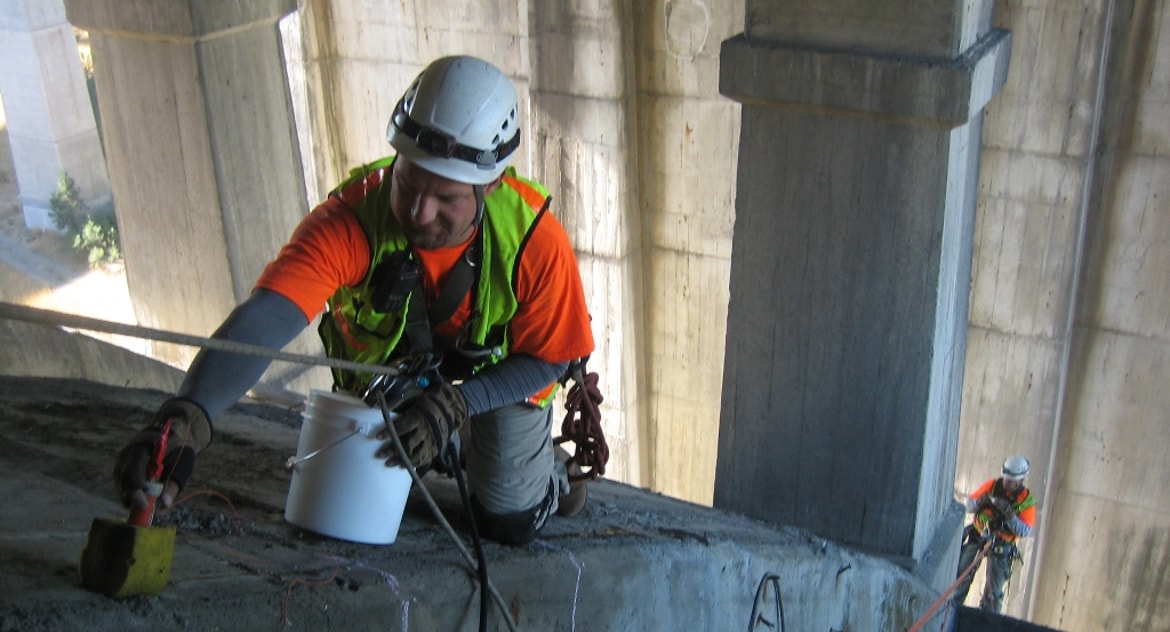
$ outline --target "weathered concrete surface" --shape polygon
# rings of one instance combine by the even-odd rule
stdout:
[[[149,358],[101,341],[87,335],[66,335],[59,328],[4,319],[0,319],[0,375],[32,375],[85,380],[117,387],[132,385],[142,388],[158,389],[173,393],[179,388],[183,375],[182,371],[162,364]]]
[[[734,244],[714,505],[772,521],[801,526],[822,535],[899,556],[916,566],[933,544],[957,533],[960,525],[949,516],[958,432],[983,109],[1006,78],[1010,34],[986,28],[969,48],[946,60],[907,55],[898,50],[832,49],[832,42],[786,41],[765,28],[758,38],[750,18],[746,34],[723,42],[720,92],[743,104]],[[940,568],[954,569],[952,557],[939,560],[939,591],[949,583]],[[770,4],[749,2],[749,14]]]
[[[296,6],[289,0],[241,3],[237,2],[180,3],[143,0],[127,11],[123,2],[69,2],[65,6],[71,24],[88,30],[97,65],[95,81],[102,112],[104,143],[117,210],[122,243],[138,324],[198,335],[208,335],[251,290],[253,282],[308,210],[277,22]],[[159,345],[152,355],[185,367],[194,351]],[[296,349],[307,349],[312,338],[305,336],[296,343]]]
[[[551,2],[532,4],[529,14],[534,34],[531,43],[528,89],[531,96],[531,136],[523,137],[533,155],[543,157],[533,163],[533,177],[552,186],[552,208],[572,241],[585,282],[586,299],[590,307],[596,345],[590,361],[604,379],[606,432],[613,466],[606,474],[635,485],[648,486],[653,466],[648,457],[644,409],[647,399],[639,387],[644,382],[644,365],[636,360],[645,353],[645,330],[630,324],[645,321],[641,276],[630,272],[642,269],[643,219],[627,212],[637,204],[637,160],[628,151],[636,131],[630,127],[630,66],[621,62],[626,49],[621,45],[633,8],[602,9],[596,6]],[[599,175],[569,185],[581,168]],[[558,32],[563,27],[579,34],[567,39]]]
[[[107,630],[222,629],[473,630],[478,626],[479,594],[474,572],[425,506],[417,489],[412,493],[396,543],[384,546],[359,545],[310,534],[282,521],[289,480],[283,461],[295,453],[300,414],[286,408],[240,403],[219,421],[216,439],[176,507],[158,516],[159,524],[176,525],[179,531],[169,586],[160,596],[112,600],[82,589],[76,570],[92,518],[125,515],[115,499],[109,472],[114,452],[168,394],[148,389],[114,388],[82,380],[0,377],[0,490],[7,504],[0,526],[0,554],[5,561],[0,580],[0,630],[67,629]],[[485,544],[489,576],[522,630],[739,630],[748,626],[759,585],[779,586],[785,630],[903,630],[928,608],[935,596],[897,566],[788,528],[779,528],[606,481],[591,484],[589,505],[577,518],[554,518],[533,545],[517,548]],[[454,481],[431,474],[423,482],[458,533],[468,533]],[[769,617],[776,605],[774,591],[763,596],[758,611]],[[506,629],[493,603],[489,630]],[[775,574],[778,583],[761,581]]]
[[[1146,589],[1167,579],[1168,516],[1163,437],[1168,400],[1166,326],[1165,206],[1168,165],[1166,3],[1099,0],[999,0],[994,7],[994,26],[1013,32],[1012,65],[1005,87],[987,110],[980,179],[968,349],[956,491],[963,491],[995,471],[1007,452],[1023,451],[1035,456],[1031,483],[1041,496],[1041,529],[1008,596],[1009,612],[1068,629],[1168,629],[1165,592]],[[328,187],[349,166],[383,152],[387,109],[422,63],[437,54],[474,51],[505,63],[526,92],[533,37],[558,38],[568,50],[621,45],[637,113],[623,119],[644,133],[625,151],[642,161],[628,216],[642,221],[644,266],[626,266],[622,273],[642,280],[647,319],[628,323],[648,340],[644,348],[595,363],[607,380],[619,373],[612,363],[641,364],[639,381],[623,394],[620,405],[637,400],[652,448],[645,450],[654,489],[708,503],[714,462],[713,434],[721,369],[738,127],[738,105],[713,95],[721,59],[714,46],[745,25],[743,0],[682,0],[634,4],[632,21],[606,13],[631,10],[626,3],[539,3],[553,17],[536,26],[525,13],[534,3],[437,1],[362,12],[360,3],[304,2],[302,11],[324,14],[316,28],[334,37],[309,38],[308,64],[326,78],[310,107],[318,143],[345,149],[320,158],[316,171]],[[834,2],[754,4],[777,12],[751,15],[762,29],[776,28],[830,12],[862,25],[865,12],[891,3]],[[551,182],[559,211],[574,187],[606,187],[617,157],[585,150],[566,154],[563,182]],[[1106,317],[1075,330],[1098,349],[1088,356],[1073,356],[1069,318],[1080,305]],[[1084,212],[1100,221],[1086,228],[1099,254],[1077,265]],[[608,279],[586,278],[595,311],[609,311]],[[163,242],[192,232],[168,222],[149,237]],[[207,334],[223,315],[214,310],[192,333]],[[1077,280],[1101,281],[1104,293],[1077,291]],[[522,162],[540,165],[546,160],[526,142]],[[625,29],[621,38],[606,38],[595,31],[612,23]],[[964,0],[959,4],[982,19],[987,2]],[[1094,138],[1117,140],[1107,153],[1093,152]],[[150,275],[169,253],[130,273]],[[256,208],[256,221],[288,209]],[[1092,178],[1107,164],[1113,174],[1106,183]],[[813,34],[847,40],[828,27]],[[920,25],[930,17],[917,12],[908,19]],[[569,10],[584,14],[579,21],[562,18]],[[1105,50],[1113,53],[1107,70],[1101,64]],[[1069,375],[1080,366],[1089,371],[1080,379]],[[581,74],[601,72],[588,63]],[[582,227],[594,209],[584,208]]]
[[[747,23],[748,35],[753,38],[778,40],[843,49],[886,51],[901,55],[947,59],[953,58],[975,42],[987,28],[993,0],[959,0],[948,2],[889,0],[824,0],[813,3],[794,3],[781,0],[756,0],[748,2]]]
[[[1007,612],[1036,622],[1074,630],[1170,630],[1170,530],[1170,461],[1166,438],[1170,361],[1170,215],[1166,210],[1170,192],[1170,54],[1170,11],[1165,3],[1094,0],[1083,2],[1013,0],[996,2],[994,25],[1013,31],[1013,60],[1004,89],[987,111],[981,179],[957,487],[967,491],[995,472],[1008,453],[1031,455],[1034,467],[1028,482],[1040,500],[1038,531],[1024,546],[1025,559],[1007,596]]]
[[[627,149],[637,162],[626,221],[640,223],[641,241],[632,241],[624,264],[635,284],[632,309],[641,310],[643,318],[625,327],[627,338],[636,332],[640,343],[633,356],[625,352],[618,356],[624,366],[636,360],[640,381],[631,392],[643,435],[644,487],[707,505],[713,496],[728,296],[735,191],[740,105],[718,94],[719,42],[743,28],[743,2],[634,2],[632,21],[620,21],[629,52],[618,57],[635,61],[627,72],[634,84],[627,93],[634,106],[625,117],[632,141]],[[586,205],[581,221],[588,222],[589,209]]]

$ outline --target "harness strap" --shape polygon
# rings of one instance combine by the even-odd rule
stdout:
[[[426,315],[423,297],[423,291],[420,282],[411,293],[409,303],[406,311],[404,332],[411,356],[428,353],[433,349],[433,333]]]
[[[430,322],[437,325],[447,321],[454,313],[471,288],[476,276],[476,270],[480,265],[482,258],[484,232],[481,227],[464,253],[458,260],[449,275],[439,295],[427,311]]]
[[[437,298],[430,308],[425,306],[421,275],[415,274],[405,318],[404,334],[412,355],[428,353],[434,348],[432,324],[443,323],[451,317],[471,288],[476,276],[475,271],[481,259],[483,232],[479,230],[475,238],[455,264]]]

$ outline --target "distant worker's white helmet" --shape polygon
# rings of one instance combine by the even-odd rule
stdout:
[[[421,72],[398,102],[387,129],[387,139],[397,152],[428,171],[455,181],[478,185],[490,183],[502,173],[520,141],[517,96],[511,81],[494,65],[472,56],[453,56],[437,59]]]
[[[1007,458],[1004,462],[1002,469],[1003,478],[1011,480],[1021,480],[1027,475],[1030,469],[1030,463],[1026,457],[1015,455]]]

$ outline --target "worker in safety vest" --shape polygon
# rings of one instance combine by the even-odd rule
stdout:
[[[988,544],[986,578],[980,605],[982,610],[998,613],[1002,611],[1005,584],[1011,579],[1014,559],[1018,558],[1017,539],[1031,535],[1035,525],[1036,499],[1024,485],[1024,480],[1030,469],[1030,463],[1024,456],[1008,457],[1003,464],[1001,476],[986,481],[966,498],[966,511],[974,514],[971,524],[966,527],[960,554],[958,575],[964,579],[957,585],[952,602],[957,606],[964,603],[979,565],[974,568],[963,578],[963,573],[972,565],[980,551]]]
[[[229,315],[213,337],[280,349],[321,315],[318,331],[329,357],[370,364],[433,369],[442,376],[417,393],[396,390],[394,427],[413,466],[423,471],[465,466],[471,507],[480,534],[509,545],[531,542],[550,514],[572,515],[585,504],[584,480],[569,482],[570,458],[552,443],[552,394],[570,364],[591,354],[594,342],[575,255],[565,230],[549,210],[551,196],[543,185],[518,175],[509,162],[520,143],[519,105],[513,83],[496,66],[472,56],[451,56],[434,61],[409,85],[390,118],[386,138],[397,153],[358,168],[304,219],[255,284],[252,295]],[[245,393],[267,369],[268,359],[205,349],[196,356],[176,396],[164,403],[152,422],[119,453],[114,475],[126,506],[145,506],[144,473],[151,449],[168,420],[177,420],[170,435],[160,506],[167,507],[193,471],[195,455],[212,442],[212,420]],[[373,403],[392,389],[376,373],[335,369],[333,388]],[[402,465],[386,429],[377,455],[389,466]],[[444,461],[456,444],[462,448],[462,461]]]

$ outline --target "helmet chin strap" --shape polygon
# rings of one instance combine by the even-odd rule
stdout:
[[[485,204],[485,189],[484,185],[472,185],[476,201],[477,208],[475,217],[473,223],[473,225],[478,227],[482,220]]]

